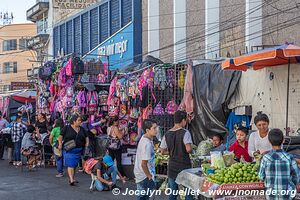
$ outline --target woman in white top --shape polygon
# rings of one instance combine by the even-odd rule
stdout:
[[[258,130],[258,131],[252,133],[249,138],[248,145],[248,152],[251,157],[256,157],[261,154],[263,154],[271,150],[272,150],[272,146],[268,139],[268,134],[270,130],[269,127],[269,119],[267,115],[262,113],[263,112],[258,112],[256,117],[254,118],[254,122]]]

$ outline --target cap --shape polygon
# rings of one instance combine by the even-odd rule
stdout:
[[[112,156],[106,155],[103,157],[103,162],[109,167],[113,166],[114,164],[114,162],[112,158],[110,157]]]

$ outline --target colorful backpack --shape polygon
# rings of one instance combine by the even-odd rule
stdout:
[[[66,68],[62,67],[64,68],[61,68],[59,73],[58,80],[58,85],[63,87],[64,86],[66,85],[67,77],[66,72]]]
[[[81,80],[79,80],[83,83],[88,83],[90,80],[90,76],[87,74],[85,73],[81,76]]]
[[[167,69],[167,83],[169,86],[169,87],[173,88],[175,85],[175,73],[174,69]]]
[[[92,174],[92,171],[94,167],[94,166],[100,161],[93,158],[91,158],[89,159],[86,161],[85,160],[84,166],[83,168],[86,173],[88,174]]]
[[[108,97],[108,92],[105,90],[101,91],[100,91],[98,95],[99,97],[99,104],[102,105],[107,105]]]
[[[115,77],[112,81],[110,85],[109,92],[108,100],[107,103],[108,105],[112,105],[112,101],[114,97],[116,91],[117,77]]]
[[[118,107],[116,106],[111,106],[113,105],[109,106],[108,116],[109,115],[111,117],[113,117],[118,116],[119,112]]]
[[[39,69],[39,78],[43,80],[50,80],[53,72],[54,72],[56,68],[55,69],[55,64],[53,62],[49,61],[45,63],[43,67]]]
[[[165,110],[165,112],[171,115],[175,114],[176,110],[177,112],[178,107],[175,102],[176,101],[172,100],[170,101],[169,101]]]
[[[133,107],[130,111],[130,115],[129,115],[131,119],[138,119],[139,115],[139,109],[137,107]]]
[[[179,73],[178,85],[180,89],[184,89],[185,77],[184,78],[185,74],[185,70],[181,70]]]
[[[157,116],[164,115],[164,109],[162,107],[161,103],[158,103],[154,109],[153,111],[153,115],[159,115]]]
[[[65,69],[66,67],[66,75],[68,76],[72,76],[73,75],[72,72],[72,58],[70,58],[67,63]]]
[[[148,119],[149,117],[152,113],[153,109],[152,110],[152,106],[150,103],[144,110],[143,108],[142,117],[143,121],[144,119]]]
[[[73,97],[74,90],[73,87],[68,87],[66,93],[67,96],[69,97]]]
[[[87,95],[88,101],[88,106],[90,111],[92,110],[96,110],[96,109],[98,105],[98,97],[96,92],[94,91],[89,91]]]
[[[105,83],[106,81],[106,76],[103,74],[99,74],[97,77],[99,83]]]
[[[64,108],[72,108],[73,106],[73,101],[72,97],[66,96],[64,98],[63,96],[62,103]]]
[[[121,104],[120,107],[119,118],[124,118],[126,116],[127,112],[127,108],[125,104]]]
[[[156,68],[155,71],[154,83],[154,87],[158,87],[159,89],[164,90],[166,89],[167,82],[166,73],[165,69],[161,68]]]

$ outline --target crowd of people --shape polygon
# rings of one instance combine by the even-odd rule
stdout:
[[[22,166],[21,156],[27,157],[26,164],[30,171],[42,163],[40,151],[44,139],[48,140],[53,149],[57,171],[56,178],[64,177],[64,167],[66,167],[70,186],[75,186],[78,182],[75,176],[75,170],[78,166],[91,176],[91,190],[106,191],[117,187],[117,176],[124,184],[127,180],[122,165],[122,155],[121,142],[124,132],[119,125],[119,120],[116,116],[111,118],[103,117],[99,123],[103,132],[107,136],[100,151],[96,141],[97,131],[93,125],[88,122],[87,117],[74,114],[66,122],[59,118],[52,125],[47,119],[45,114],[38,114],[35,123],[30,123],[22,118],[22,113],[18,113],[8,121],[2,117],[0,112],[0,129],[1,133],[0,156],[2,160],[5,147],[8,153],[8,159],[11,164],[17,166]],[[229,151],[233,152],[237,160],[243,162],[252,162],[262,157],[260,169],[258,175],[268,188],[280,190],[295,190],[300,181],[300,171],[298,165],[299,161],[281,149],[284,139],[282,131],[278,129],[270,129],[268,116],[260,112],[253,120],[258,130],[249,136],[249,130],[244,127],[239,127],[236,132],[236,141],[230,146]],[[193,143],[191,133],[184,127],[189,123],[187,113],[183,111],[176,111],[174,115],[174,127],[165,133],[160,144],[160,150],[162,154],[169,155],[168,170],[168,187],[174,191],[179,189],[175,179],[181,171],[192,167],[189,154],[193,151],[192,147]],[[158,122],[147,118],[142,124],[143,134],[139,139],[134,167],[134,172],[137,190],[144,191],[156,189],[155,174],[155,154],[153,140],[159,131]],[[226,151],[222,135],[216,135],[211,139],[214,146],[213,151]],[[138,199],[149,199],[148,193],[140,193]],[[172,193],[169,197],[170,200],[178,199],[176,193]],[[186,195],[185,200],[193,199],[192,195]]]

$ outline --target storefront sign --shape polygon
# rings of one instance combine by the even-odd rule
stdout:
[[[25,82],[11,82],[11,90],[15,90],[28,89],[34,88],[34,84],[33,83]]]
[[[126,66],[134,62],[136,55],[134,55],[135,42],[137,42],[138,41],[134,41],[134,30],[133,25],[134,24],[130,23],[114,35],[103,42],[85,56],[84,55],[84,59],[101,59],[102,62],[109,62],[109,66],[111,70],[113,70],[121,68]]]
[[[65,9],[83,9],[99,1],[97,0],[54,0],[53,2],[53,6],[54,8]]]

